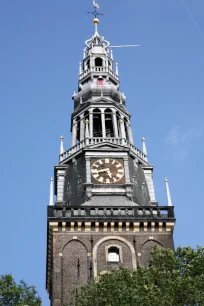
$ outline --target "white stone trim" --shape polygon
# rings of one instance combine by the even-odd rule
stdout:
[[[106,184],[101,185],[105,187],[98,188],[94,187],[93,189],[92,187],[92,193],[122,193],[122,194],[126,192],[126,189],[122,187],[108,188]]]
[[[98,152],[92,151],[94,152],[86,152],[86,156],[94,157],[99,156],[102,158],[104,158],[108,156],[110,156],[114,158],[115,156],[115,158],[120,157],[126,157],[129,155],[125,152],[104,152],[100,151],[102,152]]]
[[[91,183],[91,167],[90,158],[85,157],[86,167],[86,181],[87,183]]]
[[[72,131],[72,147],[76,145],[77,135],[77,123],[76,119],[73,120]]]
[[[64,187],[65,177],[65,173],[64,169],[62,172],[62,170],[58,170],[57,175],[57,202],[59,202],[63,201],[64,195]]]
[[[129,158],[124,158],[124,165],[125,177],[126,183],[130,183],[129,167],[128,159]]]
[[[133,270],[137,270],[136,255],[134,248],[129,241],[119,236],[106,236],[98,241],[95,245],[93,249],[93,266],[94,278],[97,278],[97,250],[101,243],[102,243],[109,240],[117,240],[121,241],[127,245],[129,247],[132,254],[132,262]]]
[[[151,202],[155,202],[156,201],[155,197],[155,193],[153,181],[153,169],[145,169],[144,167],[144,174],[146,179],[146,183],[147,183],[149,193]]]

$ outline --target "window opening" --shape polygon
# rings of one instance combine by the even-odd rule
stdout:
[[[77,142],[80,142],[80,117],[78,117],[76,118],[77,132]]]
[[[129,142],[128,126],[129,126],[128,122],[126,118],[124,118],[124,122],[125,130],[126,138]]]
[[[100,67],[103,66],[103,60],[100,58],[96,58],[95,61],[95,65],[96,67]]]
[[[116,247],[110,247],[108,250],[108,262],[111,263],[118,263],[120,262],[120,258],[119,249]]]
[[[98,109],[94,109],[93,112],[93,137],[102,137],[102,128],[101,115],[101,111]]]
[[[120,124],[121,126],[120,121],[121,118],[119,112],[116,112],[117,125],[118,129],[118,134],[120,138],[121,136],[121,131]]]
[[[113,126],[112,113],[111,109],[106,109],[105,114],[105,119],[106,133],[106,137],[114,137],[114,131]]]

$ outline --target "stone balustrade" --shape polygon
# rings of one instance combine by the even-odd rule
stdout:
[[[148,206],[126,207],[122,207],[114,208],[106,206],[106,207],[74,207],[66,206],[66,202],[63,206],[48,206],[48,218],[53,219],[72,219],[76,218],[78,220],[85,220],[89,219],[94,220],[104,219],[111,220],[116,219],[114,220],[126,219],[134,221],[135,220],[153,220],[151,219],[158,220],[174,220],[175,216],[174,215],[174,207],[162,206]]]
[[[59,157],[60,159],[60,161],[62,161],[69,157],[78,151],[85,147],[91,146],[93,145],[100,144],[106,142],[117,145],[120,145],[128,148],[140,158],[144,160],[145,161],[147,161],[147,157],[141,150],[137,149],[134,145],[127,141],[127,139],[119,137],[118,138],[112,137],[95,137],[91,138],[92,137],[84,139],[68,150],[61,153]]]
[[[118,80],[119,78],[117,74],[107,67],[93,67],[89,69],[84,71],[80,74],[79,75],[79,80],[83,79],[85,76],[92,72],[96,72],[100,73],[103,72],[107,72],[111,75],[116,79]]]

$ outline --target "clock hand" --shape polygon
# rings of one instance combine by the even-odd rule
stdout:
[[[103,169],[102,169],[97,172],[99,173],[104,172],[108,172],[110,170],[107,168]]]
[[[110,178],[112,178],[112,172],[111,174],[110,170],[108,170],[108,173],[107,173]]]
[[[109,170],[109,168],[104,168],[106,169],[96,170],[98,169],[94,170],[96,169],[92,169],[92,173],[97,173],[108,172]]]

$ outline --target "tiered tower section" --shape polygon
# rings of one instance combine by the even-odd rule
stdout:
[[[91,279],[96,278],[111,267],[123,266],[134,271],[139,265],[147,265],[150,259],[150,252],[153,245],[173,248],[174,209],[169,200],[169,206],[158,206],[155,197],[153,181],[153,166],[149,164],[144,139],[142,152],[134,146],[129,113],[126,108],[126,96],[118,90],[120,85],[119,79],[118,66],[114,61],[109,42],[98,34],[98,26],[99,20],[94,18],[95,32],[91,39],[87,41],[83,56],[83,60],[79,68],[79,75],[78,92],[73,95],[74,109],[71,120],[72,146],[68,151],[64,150],[63,137],[61,137],[60,153],[60,163],[55,167],[54,186],[56,201],[53,201],[53,181],[51,180],[50,204],[48,208],[47,276],[47,286],[52,306],[60,306],[69,304],[74,298],[80,286],[84,285]],[[171,198],[167,181],[168,199]]]

